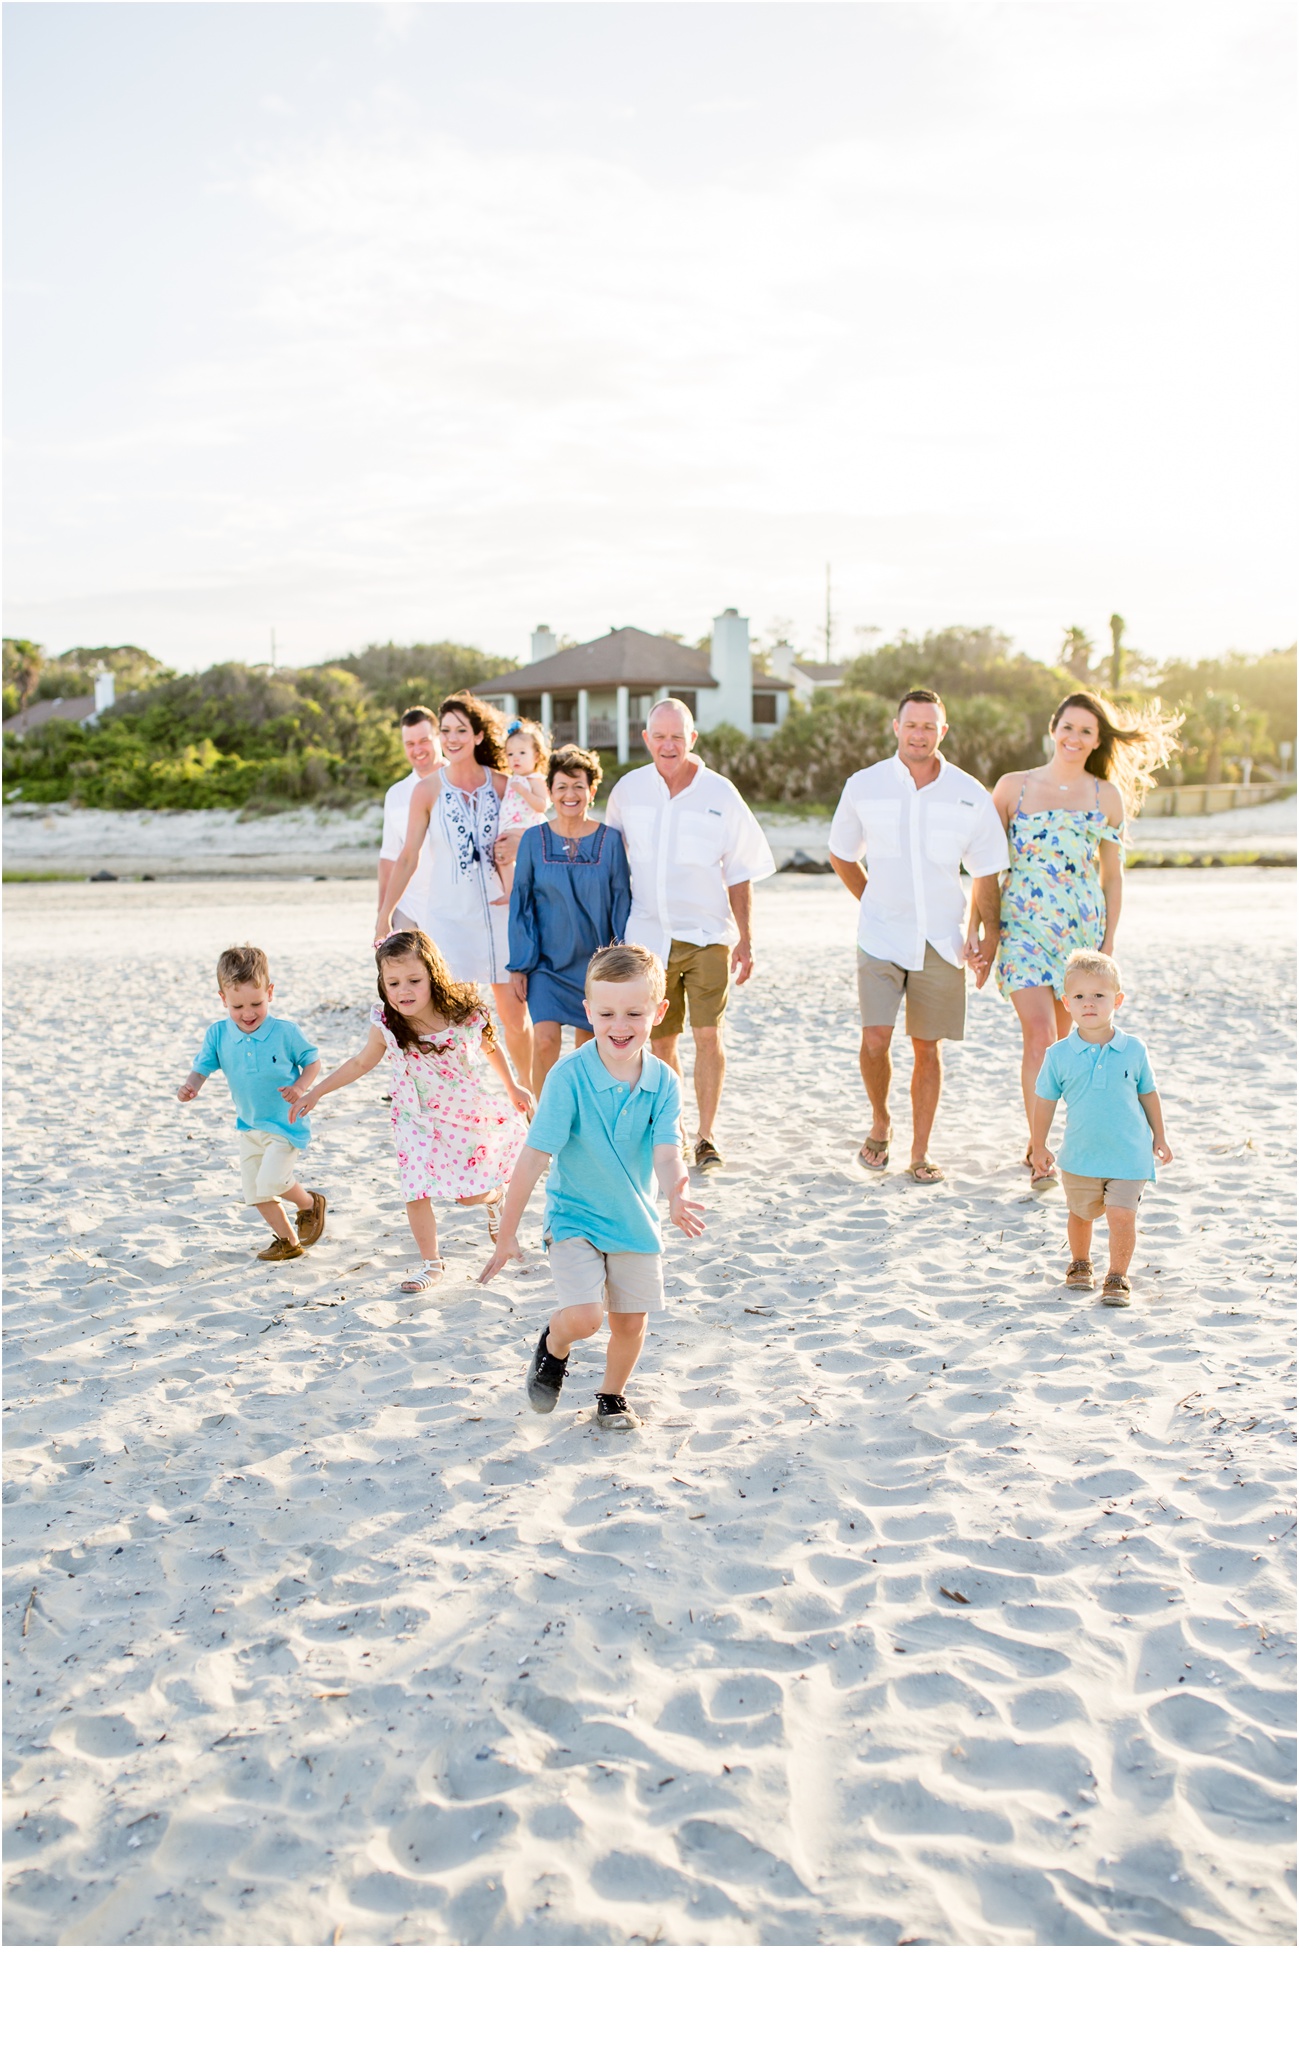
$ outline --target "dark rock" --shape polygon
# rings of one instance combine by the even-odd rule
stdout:
[[[813,875],[828,875],[834,872],[830,862],[816,860],[801,849],[797,849],[791,856],[782,863],[778,872]]]
[[[90,882],[115,882],[120,878],[104,868],[88,877]]]

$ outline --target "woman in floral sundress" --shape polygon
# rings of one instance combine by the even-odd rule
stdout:
[[[371,1009],[369,1037],[363,1050],[293,1102],[289,1120],[308,1114],[322,1096],[349,1084],[388,1058],[391,1090],[391,1119],[403,1198],[422,1264],[400,1284],[404,1293],[422,1293],[442,1279],[446,1266],[439,1253],[434,1201],[485,1206],[493,1242],[504,1190],[525,1139],[535,1100],[515,1081],[474,984],[454,981],[437,949],[422,931],[404,930],[389,937],[377,951],[379,1002]],[[508,1101],[490,1084],[487,1068],[493,1069]]]
[[[1125,730],[1119,709],[1089,691],[1068,695],[1050,719],[1053,756],[1044,766],[1000,777],[992,798],[1008,834],[1012,864],[1003,879],[1000,943],[996,963],[997,985],[1018,1012],[1023,1038],[1021,1075],[1026,1117],[1030,1122],[1038,1072],[1049,1045],[1070,1032],[1071,1020],[1062,1003],[1064,963],[1077,948],[1113,954],[1121,907],[1126,817],[1136,815],[1157,771],[1171,755],[1180,718],[1170,718],[1153,699]],[[1035,1191],[1052,1183],[1053,1171],[1032,1181]]]

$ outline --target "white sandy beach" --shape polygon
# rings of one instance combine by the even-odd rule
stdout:
[[[549,1299],[534,1204],[528,1270],[481,1291],[482,1215],[447,1219],[448,1286],[415,1302],[394,1291],[411,1258],[376,1074],[317,1113],[308,1177],[332,1202],[322,1245],[283,1271],[254,1262],[265,1231],[238,1209],[233,1119],[219,1078],[189,1110],[173,1098],[211,1015],[216,952],[246,938],[269,948],[280,1010],[316,1035],[330,1064],[355,1046],[371,996],[369,882],[254,881],[7,888],[6,1940],[23,1944],[1284,1944],[1293,1941],[1293,874],[1247,870],[1131,877],[1123,938],[1131,1026],[1150,1042],[1176,1157],[1143,1207],[1130,1314],[1064,1291],[1063,1208],[1027,1194],[1013,1015],[986,991],[949,1069],[933,1150],[951,1178],[932,1190],[905,1180],[906,1103],[888,1177],[862,1176],[851,903],[834,881],[778,877],[757,892],[758,976],[736,997],[720,1137],[730,1170],[707,1184],[708,1236],[668,1247],[669,1300],[630,1390],[647,1427],[612,1441],[591,1426],[597,1347],[585,1346],[553,1418],[526,1409],[522,1373]]]

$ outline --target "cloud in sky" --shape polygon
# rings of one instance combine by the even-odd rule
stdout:
[[[373,637],[457,637],[517,653],[537,617],[584,638],[616,622],[700,632],[725,603],[813,636],[825,559],[833,560],[842,629],[993,621],[1047,656],[1075,616],[1099,628],[1117,605],[1150,650],[1199,652],[1290,637],[1289,15],[1272,6],[565,7],[179,8],[142,50],[138,8],[13,9],[7,88],[24,99],[11,150],[8,627],[54,643],[131,638],[182,662],[265,653],[272,624],[288,659],[309,660]],[[88,142],[64,119],[54,182],[41,110],[90,86],[117,63],[126,105]],[[57,37],[37,15],[79,17],[88,34]]]

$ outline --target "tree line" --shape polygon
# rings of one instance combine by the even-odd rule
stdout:
[[[23,737],[5,735],[5,797],[43,803],[72,799],[100,808],[278,808],[305,803],[346,806],[374,797],[406,770],[395,717],[409,702],[434,702],[456,689],[479,689],[517,664],[453,642],[374,645],[310,669],[271,668],[224,662],[195,674],[176,674],[138,647],[74,649],[50,660],[32,641],[4,641],[4,716],[43,698],[87,696],[96,670],[108,666],[117,678],[118,701],[90,727],[56,716]],[[893,751],[891,724],[898,697],[909,687],[933,687],[947,704],[951,729],[943,751],[986,783],[1037,758],[1050,713],[1070,688],[1088,687],[1133,704],[1155,694],[1184,713],[1180,749],[1168,774],[1189,781],[1236,780],[1247,756],[1256,776],[1280,773],[1282,744],[1296,742],[1296,648],[1158,665],[1122,646],[1122,620],[1114,620],[1110,649],[1100,654],[1080,627],[1069,628],[1054,666],[1015,652],[1008,637],[990,628],[951,628],[915,637],[906,634],[853,660],[838,688],[817,690],[808,705],[793,705],[776,735],[760,741],[723,726],[704,736],[700,751],[755,803],[833,805],[848,771]]]

